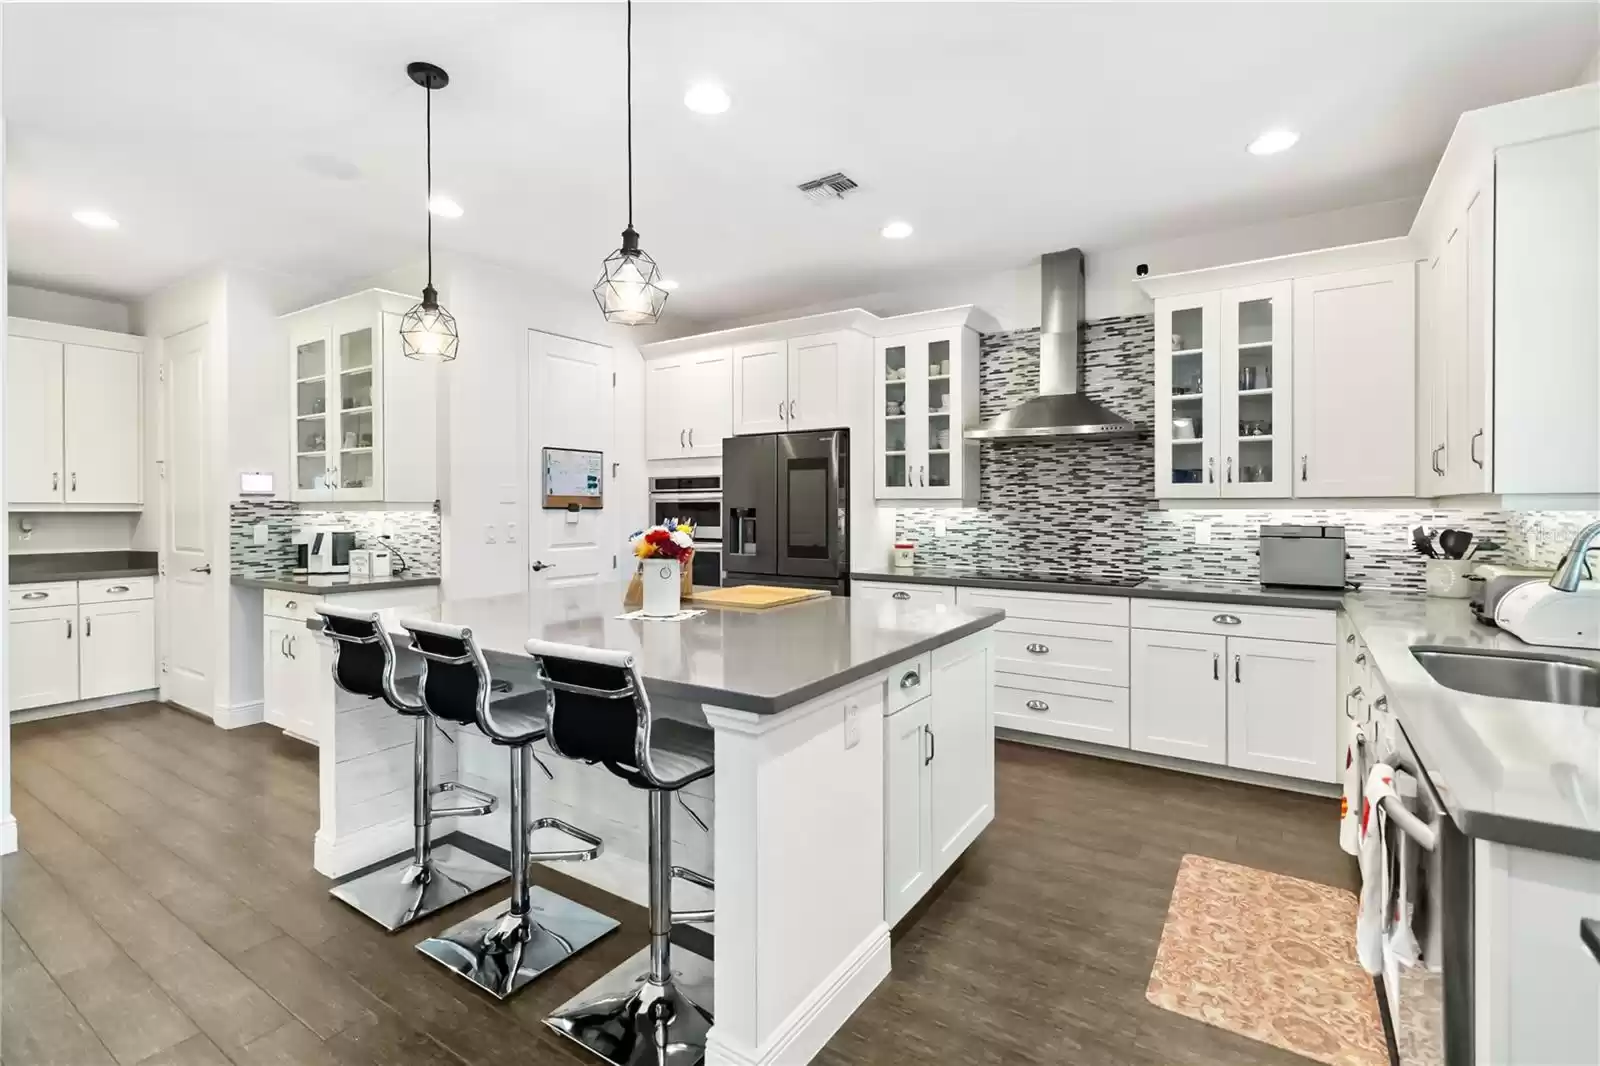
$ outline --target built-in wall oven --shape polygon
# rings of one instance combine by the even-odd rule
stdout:
[[[658,525],[673,521],[695,523],[696,550],[692,564],[693,581],[697,585],[721,586],[722,582],[722,479],[720,475],[695,475],[650,478],[649,491],[652,524]]]

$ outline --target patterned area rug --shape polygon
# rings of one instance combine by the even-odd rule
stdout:
[[[1146,997],[1157,1006],[1333,1066],[1387,1066],[1387,1054],[1374,985],[1356,960],[1354,944],[1357,897],[1347,890],[1189,854],[1182,859]]]

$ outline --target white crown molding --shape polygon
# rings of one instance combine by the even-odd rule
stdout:
[[[55,341],[130,352],[144,352],[147,338],[140,336],[11,316],[8,320],[8,335],[50,341]]]
[[[845,330],[853,330],[871,337],[894,336],[926,330],[963,327],[982,332],[998,330],[998,321],[975,305],[960,305],[882,318],[860,307],[710,332],[644,344],[639,349],[643,358],[650,359],[748,343],[793,339]]]
[[[1420,246],[1405,236],[1181,272],[1137,278],[1134,282],[1153,299],[1250,286],[1415,261],[1422,257]]]

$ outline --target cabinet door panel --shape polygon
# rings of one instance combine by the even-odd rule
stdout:
[[[1298,280],[1294,292],[1294,492],[1297,497],[1413,496],[1415,491],[1415,271],[1412,263]]]
[[[885,867],[885,920],[892,926],[915,904],[932,884],[932,862],[929,816],[929,771],[927,730],[930,700],[921,700],[885,719],[885,814],[886,836]]]
[[[1227,762],[1227,689],[1222,666],[1227,639],[1221,636],[1176,633],[1134,629],[1130,641],[1130,745],[1134,750],[1219,764]]]
[[[1492,192],[1483,191],[1469,204],[1466,220],[1466,321],[1464,402],[1458,438],[1462,476],[1459,491],[1469,494],[1492,492],[1493,432],[1489,379],[1492,369],[1493,347],[1493,262],[1494,202]]]
[[[786,342],[779,341],[762,344],[745,345],[734,348],[732,377],[734,394],[733,405],[734,433],[742,435],[784,431],[788,426],[788,371]]]
[[[1165,498],[1214,498],[1220,495],[1220,354],[1218,332],[1220,305],[1216,292],[1156,301],[1155,385],[1156,495]]]
[[[1443,274],[1441,257],[1433,256],[1417,265],[1418,337],[1418,360],[1415,441],[1415,467],[1416,489],[1419,496],[1436,496],[1444,493],[1443,453],[1447,445],[1447,395],[1443,311]]]
[[[69,344],[65,346],[65,413],[66,503],[135,505],[141,502],[140,433],[140,356],[136,353]]]
[[[992,820],[994,807],[994,740],[991,697],[992,685],[991,652],[984,643],[954,645],[935,652],[933,694],[928,698],[930,721],[930,819],[934,860],[933,876],[937,878]]]
[[[383,378],[382,341],[378,333],[383,317],[370,307],[358,305],[341,309],[332,322],[332,392],[338,399],[337,411],[330,416],[329,450],[335,474],[335,499],[373,501],[383,499]]]
[[[1221,296],[1221,359],[1217,383],[1220,396],[1220,489],[1223,497],[1287,497],[1291,495],[1292,413],[1292,335],[1290,309],[1293,283],[1283,282],[1224,292]]]
[[[722,441],[733,434],[732,353],[730,349],[718,349],[690,356],[687,385],[691,394],[683,398],[686,411],[692,412],[688,425],[684,455],[690,457],[713,457],[722,455]]]
[[[8,703],[10,710],[16,711],[74,701],[79,698],[78,638],[77,606],[64,606],[11,612],[8,625],[9,654]]]
[[[295,696],[295,677],[287,651],[290,625],[286,620],[267,617],[263,627],[263,666],[264,718],[266,722],[279,728],[289,727]]]
[[[154,688],[156,683],[154,600],[115,602],[81,608],[82,632],[80,650],[81,699],[90,699]]]
[[[682,457],[687,447],[688,422],[692,415],[693,392],[690,386],[691,371],[687,359],[661,359],[645,363],[646,459],[669,459]]]
[[[59,503],[64,499],[65,486],[63,402],[63,345],[57,342],[9,336],[5,376],[6,400],[5,406],[6,484],[7,497],[10,504]]]
[[[333,693],[331,670],[331,649],[325,639],[300,626],[290,625],[288,633],[289,670],[293,695],[291,706],[287,709],[285,729],[313,743],[319,743],[326,723],[331,721]]]
[[[1324,782],[1336,780],[1335,651],[1331,646],[1244,638],[1229,638],[1228,762],[1229,766]]]
[[[839,397],[841,345],[836,337],[816,337],[791,341],[788,345],[788,365],[789,429],[805,430],[837,427],[845,423]]]
[[[918,491],[914,483],[915,465],[910,413],[912,388],[908,342],[903,337],[876,341],[875,345],[874,448],[875,496],[881,499],[899,499],[916,497]]]

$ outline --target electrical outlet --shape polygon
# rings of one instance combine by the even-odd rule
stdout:
[[[267,523],[263,522],[257,522],[252,526],[253,544],[256,546],[266,546],[269,542],[269,527]]]
[[[1194,542],[1198,545],[1210,545],[1212,542],[1212,524],[1208,521],[1197,522],[1194,528]]]
[[[494,524],[486,524],[484,528],[484,544],[493,544],[498,543]]]
[[[936,516],[934,522],[935,535],[941,537],[947,535],[947,520],[942,516]]]
[[[846,751],[853,748],[860,742],[860,718],[859,707],[854,704],[846,704],[844,711],[844,739]]]
[[[506,532],[506,543],[517,543],[517,523],[507,523]]]

